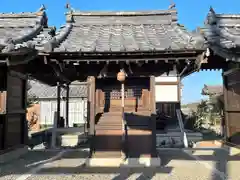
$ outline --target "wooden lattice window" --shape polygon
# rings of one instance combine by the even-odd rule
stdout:
[[[127,87],[129,88],[125,89],[125,98],[129,98],[140,97],[142,94],[142,89],[138,87]],[[121,89],[105,89],[105,98],[108,99],[108,98],[113,99],[121,99]]]

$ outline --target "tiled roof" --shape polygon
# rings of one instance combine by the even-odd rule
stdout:
[[[41,99],[53,98],[57,98],[57,87],[55,86],[50,86],[46,85],[34,80],[30,80],[30,87],[31,87],[28,92],[29,95],[34,95]],[[84,98],[87,97],[88,92],[87,87],[87,85],[83,85],[80,83],[72,82],[72,83],[70,86],[69,93],[69,97],[73,98],[74,97]],[[61,90],[61,95],[62,97],[66,97],[66,89],[65,91],[62,87]]]
[[[240,61],[240,14],[216,14],[214,10],[211,8],[206,20],[205,25],[205,27],[201,30],[203,30],[203,34],[205,37],[211,49],[216,53],[226,59],[236,61]]]
[[[68,52],[114,52],[118,51],[122,52],[143,51],[181,50],[192,49],[202,49],[204,44],[204,39],[199,35],[188,32],[183,26],[177,23],[177,11],[173,9],[162,11],[130,12],[84,12],[72,11],[66,14],[67,22],[56,34],[55,38],[45,45],[45,51]]]
[[[202,90],[202,94],[205,95],[219,95],[223,93],[223,86],[221,85],[204,85],[204,88]]]
[[[42,50],[43,46],[43,44],[50,40],[52,38],[52,34],[50,33],[54,32],[54,29],[48,27],[47,24],[47,18],[43,5],[39,10],[39,11],[32,13],[17,13],[19,14],[11,13],[0,13],[0,53],[8,53],[8,52],[16,50],[20,48],[29,48],[33,49]]]

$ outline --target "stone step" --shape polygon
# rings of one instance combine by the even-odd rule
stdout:
[[[99,123],[101,124],[96,124],[96,128],[98,126],[115,126],[113,127],[118,126],[122,126],[122,123],[114,123],[116,124],[112,123]]]
[[[121,113],[121,109],[115,109],[109,112],[104,113],[102,116],[117,116],[117,115],[121,116],[122,112]],[[135,110],[124,110],[125,113],[141,114],[150,114],[150,111],[145,109],[141,110],[138,111],[136,113]]]
[[[113,115],[107,114],[109,115],[102,115],[100,118],[100,120],[110,119],[114,121],[115,120],[120,120],[122,119],[122,115],[120,114],[111,114]],[[127,114],[126,112],[125,117],[136,116],[146,116],[150,117],[150,113],[148,112],[139,112],[135,113],[131,113]]]
[[[111,116],[112,117],[108,116],[110,117],[102,117],[99,119],[99,123],[101,121],[110,121],[114,122],[118,121],[122,121],[122,118],[121,117],[117,117]]]
[[[118,123],[122,123],[122,119],[117,119],[117,120],[113,118],[114,119],[106,118],[105,119],[101,119],[97,122],[100,123],[110,123],[114,124]]]
[[[122,130],[99,130],[97,131],[96,132],[96,136],[113,136],[111,135],[120,136],[118,137],[122,136]]]
[[[95,125],[98,126],[111,126],[115,127],[118,126],[122,126],[122,123],[111,124],[109,123],[102,123]]]
[[[117,158],[122,156],[121,149],[118,150],[120,151],[96,151],[92,154],[92,158]]]
[[[95,127],[96,131],[99,130],[120,130],[123,128],[120,126],[97,126]]]
[[[122,123],[100,123],[95,125],[96,127],[99,126],[115,126],[113,127],[118,126],[122,126]]]
[[[101,134],[96,134],[94,138],[94,143],[93,145],[95,153],[96,151],[103,152],[110,152],[108,151],[116,152],[120,151],[122,148],[122,134],[123,133],[119,134],[119,130],[101,130]],[[109,133],[110,132],[112,133]]]

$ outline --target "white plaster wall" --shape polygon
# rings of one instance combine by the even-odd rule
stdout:
[[[156,102],[174,102],[178,101],[178,85],[155,85],[155,96]]]
[[[155,77],[155,82],[177,82],[178,78],[179,77],[173,76],[157,76],[159,77]]]

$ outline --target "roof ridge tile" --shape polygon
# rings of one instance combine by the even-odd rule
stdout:
[[[12,32],[10,37],[3,36],[3,37],[7,38],[0,41],[5,43],[3,45],[6,47],[2,49],[1,50],[2,53],[8,53],[17,49],[20,47],[25,47],[27,44],[27,48],[35,48],[35,46],[32,40],[33,39],[39,34],[41,33],[44,28],[48,27],[48,19],[45,11],[46,9],[44,5],[43,5],[35,12],[13,13],[1,13],[0,15],[0,19],[1,28],[6,28],[10,27],[12,28]],[[13,32],[17,31],[17,33]],[[2,20],[3,23],[1,23]]]

